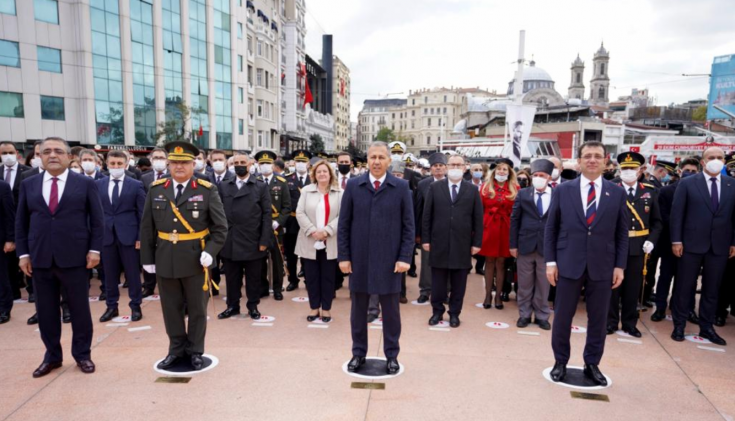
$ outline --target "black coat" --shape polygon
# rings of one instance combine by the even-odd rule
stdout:
[[[537,251],[540,255],[544,256],[544,233],[548,215],[548,210],[543,216],[539,216],[536,203],[535,187],[528,187],[520,190],[515,200],[511,216],[510,239],[510,249],[518,249],[519,255],[527,255]],[[549,193],[553,195],[553,189],[547,187]]]
[[[298,173],[295,172],[285,177],[286,178],[291,200],[291,206],[293,210],[286,222],[285,227],[286,234],[297,235],[300,228],[295,215],[295,210],[299,202],[301,189],[307,185],[311,184],[308,173],[304,174],[304,182],[301,186]]]
[[[21,164],[19,164],[17,169],[18,173],[15,176],[14,182],[12,186],[12,195],[15,202],[17,205],[20,191],[20,184],[24,177],[24,173],[32,168]],[[3,167],[0,173],[0,180],[5,181],[5,174],[6,168]]]
[[[220,257],[237,261],[248,261],[260,259],[266,256],[266,251],[260,252],[259,246],[269,246],[272,235],[271,198],[267,187],[264,182],[257,180],[251,175],[241,189],[238,189],[235,177],[221,183],[221,192],[228,225],[228,232],[225,244],[220,253]]]
[[[472,247],[481,248],[483,236],[483,208],[478,189],[470,183],[462,180],[456,201],[452,204],[449,188],[449,180],[445,179],[431,184],[427,193],[423,213],[422,244],[430,244],[431,248],[429,264],[432,267],[448,269],[472,269]]]
[[[657,243],[655,247],[670,247],[671,243],[670,236],[670,220],[671,210],[673,205],[674,195],[679,182],[677,181],[663,187],[659,190],[658,201],[662,224],[662,230]]]
[[[27,178],[41,173],[41,172],[40,168],[32,168],[31,166],[31,168],[23,172],[21,176],[21,182]]]
[[[420,180],[414,193],[413,199],[415,219],[415,234],[417,238],[420,238],[422,234],[423,222],[423,211],[426,197],[430,185],[436,180],[431,175],[421,180]]]

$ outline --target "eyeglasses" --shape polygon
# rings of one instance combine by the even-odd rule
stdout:
[[[50,149],[45,149],[41,151],[41,154],[45,156],[49,156],[53,153],[56,155],[64,155],[68,153],[63,149],[54,149],[48,148]]]

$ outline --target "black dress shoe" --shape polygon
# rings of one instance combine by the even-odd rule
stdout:
[[[433,314],[429,320],[428,324],[431,326],[435,326],[436,325],[442,320],[442,316],[438,314]]]
[[[551,326],[550,322],[547,321],[549,320],[539,320],[537,319],[533,322],[536,324],[543,330],[551,330]]]
[[[194,370],[198,371],[202,369],[203,367],[204,361],[201,354],[196,353],[191,355],[191,364]]]
[[[409,277],[416,278],[418,276],[416,272],[414,271],[408,271],[407,274]]]
[[[518,319],[516,326],[519,328],[524,328],[528,326],[530,324],[531,320],[532,319],[526,318],[522,318],[522,317]]]
[[[509,297],[509,293],[504,293],[506,292],[502,293],[501,294],[501,301],[504,302],[508,302],[510,301]]]
[[[170,368],[176,364],[179,360],[180,359],[178,356],[172,355],[168,355],[165,359],[158,363],[157,368],[162,370],[166,370]]]
[[[119,316],[118,308],[112,308],[108,307],[99,320],[101,323],[107,322],[114,318]]]
[[[563,381],[566,375],[566,364],[558,362],[555,362],[555,364],[553,368],[550,373],[550,377],[554,382],[558,382]]]
[[[10,312],[8,311],[9,312],[4,312],[0,313],[0,324],[2,324],[7,323],[10,319]]]
[[[715,326],[720,327],[724,327],[726,323],[726,318],[724,317],[716,317],[714,323]]]
[[[332,319],[331,316],[324,316],[326,317],[322,317],[321,319],[323,323],[327,323],[331,322]]]
[[[417,302],[420,304],[426,303],[429,299],[429,296],[422,294],[418,297]]]
[[[684,329],[682,328],[675,327],[673,333],[672,331],[671,337],[674,341],[681,342],[683,342],[685,339]]]
[[[482,305],[484,309],[492,309],[492,304],[490,303],[483,303]]]
[[[716,333],[714,329],[710,328],[712,329],[710,329],[706,331],[700,331],[699,336],[703,338],[707,339],[711,342],[717,345],[724,346],[726,346],[726,341]]]
[[[129,287],[128,282],[129,281],[125,280],[122,286],[122,288],[127,288]]]
[[[459,327],[461,322],[460,321],[459,317],[456,315],[450,315],[450,327],[455,328]]]
[[[299,278],[303,278],[305,277],[304,270],[302,269],[298,272],[297,277]]]
[[[27,324],[29,325],[33,325],[38,324],[38,320],[37,315],[35,312],[34,315],[27,319]]]
[[[274,299],[277,301],[281,301],[285,298],[284,297],[282,293],[283,292],[274,292]]]
[[[62,322],[66,324],[71,323],[71,317],[70,313],[68,309],[63,309],[62,312]]]
[[[90,360],[82,360],[77,362],[77,366],[80,368],[83,373],[88,374],[94,373],[96,368],[94,363]]]
[[[287,287],[286,286],[286,291],[288,291],[289,292],[299,288],[298,283],[289,283]]]
[[[623,328],[623,331],[631,336],[638,338],[642,337],[642,333],[636,327],[633,327],[629,328]]]
[[[104,292],[102,292],[99,296],[98,300],[101,302],[106,300],[106,293]]]
[[[142,298],[145,298],[154,295],[154,290],[150,289],[144,288],[142,292]]]
[[[371,323],[375,321],[378,317],[379,316],[371,313],[369,313],[367,317],[367,323]]]
[[[142,318],[142,312],[141,307],[137,306],[131,308],[131,321],[136,322],[141,320]]]
[[[35,303],[36,299],[35,297],[35,293],[29,293],[28,300],[29,303]]]
[[[38,378],[42,377],[48,374],[53,370],[62,367],[62,362],[57,362],[49,363],[43,362],[33,373],[33,377]]]
[[[617,327],[616,327],[609,325],[607,327],[607,335],[611,335],[615,333],[617,331]]]
[[[496,309],[502,310],[504,307],[504,303],[503,305],[502,300],[500,303],[496,303],[495,306]]]
[[[399,302],[402,304],[407,304],[408,301],[407,298],[408,297],[402,296],[399,298]]]
[[[591,380],[596,384],[600,386],[607,386],[607,380],[603,374],[602,374],[597,365],[593,364],[585,364],[583,372],[585,376]]]
[[[306,319],[308,322],[312,322],[320,318],[320,315],[318,311],[316,315],[308,315]]]
[[[693,312],[690,312],[687,320],[691,323],[697,325],[701,324],[700,323],[699,317]]]
[[[228,307],[228,308],[218,315],[218,319],[226,319],[236,315],[240,315],[240,308],[238,307]]]
[[[649,299],[644,302],[644,306],[648,308],[653,308],[655,306],[655,302],[651,299]]]
[[[663,310],[657,309],[651,316],[651,321],[655,322],[659,322],[665,319],[666,313],[665,315],[665,310]]]
[[[248,311],[248,313],[251,319],[256,320],[260,319],[261,318],[261,314],[258,310],[257,307],[254,307]]]
[[[386,367],[386,371],[388,375],[394,375],[398,373],[400,369],[400,366],[396,358],[388,358],[387,360]]]
[[[353,356],[353,357],[348,364],[347,369],[348,367],[348,372],[352,372],[353,373],[358,372],[358,371],[362,365],[364,365],[365,361],[365,357]]]

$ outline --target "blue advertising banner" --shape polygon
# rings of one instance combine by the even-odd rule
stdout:
[[[714,108],[715,105],[735,114],[735,54],[715,57],[712,66],[710,91],[708,103],[707,120],[720,119],[729,119],[730,117]]]

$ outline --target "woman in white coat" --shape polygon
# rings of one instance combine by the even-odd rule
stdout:
[[[337,183],[337,178],[329,164],[321,159],[312,166],[310,176],[315,182],[302,188],[300,198],[296,212],[296,217],[300,227],[295,253],[302,258],[311,312],[307,319],[310,323],[320,317],[324,323],[331,321],[331,307],[334,294],[335,278],[338,264],[337,259],[338,251],[337,238],[339,214],[342,197],[342,192]]]

